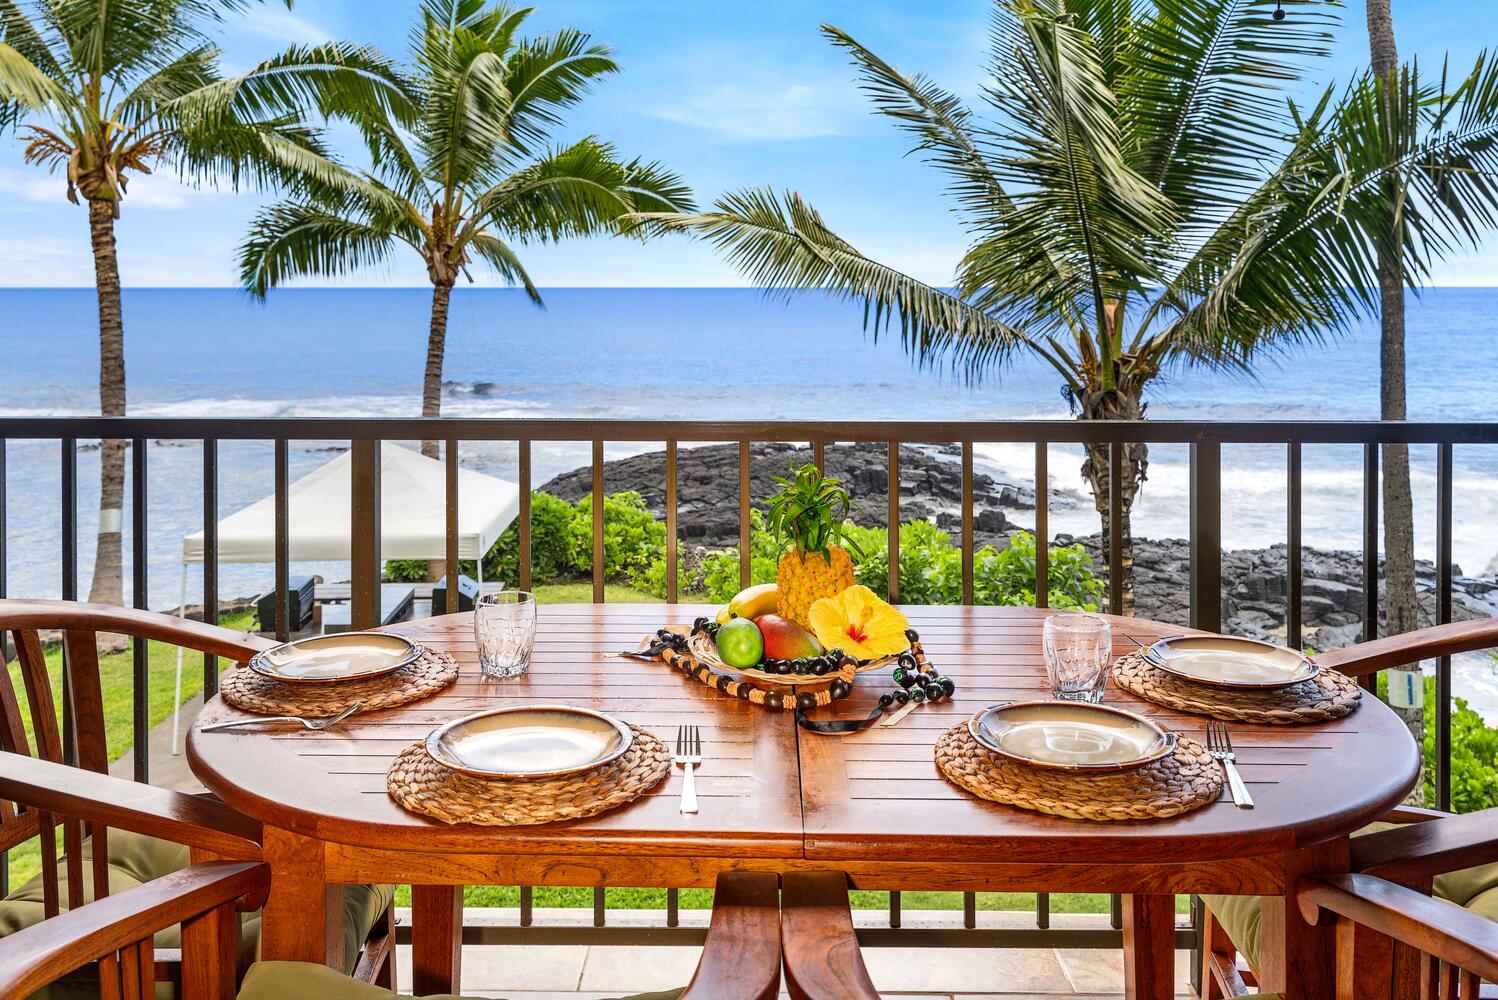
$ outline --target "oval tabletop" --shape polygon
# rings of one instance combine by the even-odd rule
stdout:
[[[358,715],[328,732],[310,732],[277,726],[202,733],[199,726],[246,716],[215,697],[201,712],[187,741],[191,767],[205,785],[233,805],[266,823],[319,839],[360,846],[440,852],[553,854],[579,850],[729,858],[952,862],[1083,862],[1116,848],[1134,862],[1171,862],[1254,856],[1304,846],[1351,832],[1401,800],[1419,775],[1414,741],[1393,712],[1370,696],[1345,719],[1303,727],[1231,726],[1239,761],[1258,808],[1239,811],[1227,797],[1186,816],[1168,820],[1108,823],[1060,819],[978,800],[943,780],[933,761],[933,742],[943,730],[993,702],[1045,695],[1040,638],[1044,611],[1015,608],[919,607],[905,608],[932,662],[959,685],[952,701],[920,708],[894,728],[875,726],[848,738],[798,731],[789,712],[756,707],[704,686],[663,665],[618,656],[667,622],[687,623],[708,609],[685,605],[552,605],[539,608],[537,643],[528,675],[496,681],[479,674],[470,615],[440,616],[389,628],[454,655],[460,668],[458,683],[434,697],[393,709]],[[704,762],[697,777],[698,815],[678,812],[681,771],[635,803],[586,820],[529,827],[452,826],[407,812],[386,796],[384,776],[393,757],[443,723],[492,706],[560,703],[601,710],[673,744],[679,724],[701,725]],[[1203,739],[1204,719],[1149,704],[1110,686],[1107,702],[1141,712],[1186,736]],[[816,715],[862,716],[891,682],[887,670],[860,674],[853,696]],[[1116,655],[1182,629],[1140,619],[1114,618]]]

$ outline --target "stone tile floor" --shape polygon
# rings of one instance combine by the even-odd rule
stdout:
[[[885,1000],[1044,1000],[1055,997],[1101,1000],[1122,996],[1122,954],[1115,951],[1058,949],[901,948],[881,947],[864,950],[870,975]],[[630,947],[599,945],[595,946],[466,946],[463,955],[463,993],[472,996],[501,997],[511,1000],[608,1000],[632,993],[673,988],[689,981],[700,949],[680,946]],[[951,925],[961,914],[905,912],[904,926]],[[469,910],[468,923],[515,924],[518,914],[505,910]],[[580,923],[592,917],[590,912],[536,910],[536,923]],[[610,923],[658,922],[661,914],[648,911],[610,911]],[[1177,957],[1177,982],[1181,997],[1190,996],[1185,952]],[[402,991],[409,991],[409,949],[403,946],[397,956]],[[984,924],[1030,919],[1029,915],[980,913]],[[701,924],[707,916],[703,911],[682,911],[683,924]],[[1056,916],[1052,925],[1081,924],[1096,918]],[[882,915],[859,913],[859,923],[869,922]]]

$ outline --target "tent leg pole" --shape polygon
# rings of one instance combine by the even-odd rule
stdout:
[[[179,735],[184,651],[181,645],[177,647],[171,752],[174,756],[180,754]],[[185,560],[181,563],[178,617],[185,619],[185,607],[187,584],[187,564]]]

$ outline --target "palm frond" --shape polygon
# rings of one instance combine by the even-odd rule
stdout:
[[[344,275],[386,261],[392,245],[390,234],[359,220],[344,217],[320,207],[298,202],[283,202],[263,208],[252,221],[249,233],[237,253],[241,284],[256,297],[294,277],[317,275]]]
[[[591,36],[572,28],[564,28],[546,36],[521,43],[509,61],[506,83],[511,96],[505,125],[509,140],[518,150],[527,151],[547,141],[553,129],[562,124],[561,111],[578,103],[598,78],[617,72],[619,68],[609,47],[592,41]]]
[[[13,104],[35,111],[65,106],[71,103],[67,93],[45,72],[8,43],[0,42],[0,127],[8,122],[3,107]]]
[[[787,294],[795,290],[818,290],[864,303],[866,326],[877,336],[890,324],[898,324],[903,344],[927,365],[946,358],[975,378],[988,368],[1002,362],[1026,339],[1020,331],[1002,324],[960,298],[865,257],[829,229],[819,214],[794,191],[782,196],[765,189],[748,188],[719,198],[714,211],[695,214],[646,213],[641,221],[667,231],[690,233],[711,243],[754,284]]]
[[[525,290],[529,299],[537,305],[542,305],[542,297],[513,249],[500,238],[490,233],[478,233],[469,242],[469,248],[504,280],[509,285],[521,285]]]

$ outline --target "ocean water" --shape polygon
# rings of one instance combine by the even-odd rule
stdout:
[[[944,368],[922,369],[905,356],[895,336],[875,340],[863,330],[861,308],[818,296],[787,298],[747,289],[549,289],[539,310],[514,291],[460,288],[454,296],[448,342],[444,412],[455,415],[694,419],[1063,418],[1069,413],[1053,372],[1025,356],[973,386]],[[124,293],[130,411],[134,414],[196,416],[392,416],[418,414],[430,293],[422,289],[283,290],[259,304],[236,290],[132,289]],[[1149,396],[1149,416],[1185,420],[1371,419],[1378,414],[1377,327],[1371,322],[1333,343],[1293,346],[1263,360],[1252,377],[1187,368],[1171,372]],[[0,289],[0,412],[13,416],[97,413],[96,317],[93,290]],[[1409,301],[1409,414],[1413,420],[1498,421],[1498,289],[1435,289]],[[7,583],[12,595],[55,596],[60,592],[57,444],[14,440],[8,447]],[[150,604],[175,606],[181,538],[201,525],[200,451],[195,444],[153,444],[149,483]],[[1284,540],[1284,449],[1241,445],[1224,451],[1224,535],[1229,548]],[[1307,447],[1304,456],[1306,545],[1360,548],[1361,452],[1358,447]],[[1498,449],[1457,448],[1455,557],[1465,571],[1481,571],[1498,553]],[[1134,522],[1140,536],[1184,535],[1188,529],[1186,448],[1155,447]],[[226,514],[271,492],[270,444],[226,443],[221,447],[221,513]],[[1091,533],[1097,524],[1079,474],[1080,450],[1057,446],[1050,460],[1054,487],[1077,491],[1077,503],[1053,514],[1054,530]],[[1413,453],[1418,545],[1426,557],[1434,552],[1434,447]],[[98,460],[80,456],[80,581],[90,579]],[[1031,446],[978,446],[983,470],[1020,483],[1033,479]],[[588,461],[587,443],[536,446],[535,483]],[[501,475],[514,473],[514,446],[464,445],[464,464]],[[271,567],[224,567],[222,593],[254,593],[269,584]],[[292,448],[293,476],[326,461],[336,442],[307,442]],[[611,459],[646,447],[609,445]],[[337,576],[346,566],[296,567]]]

